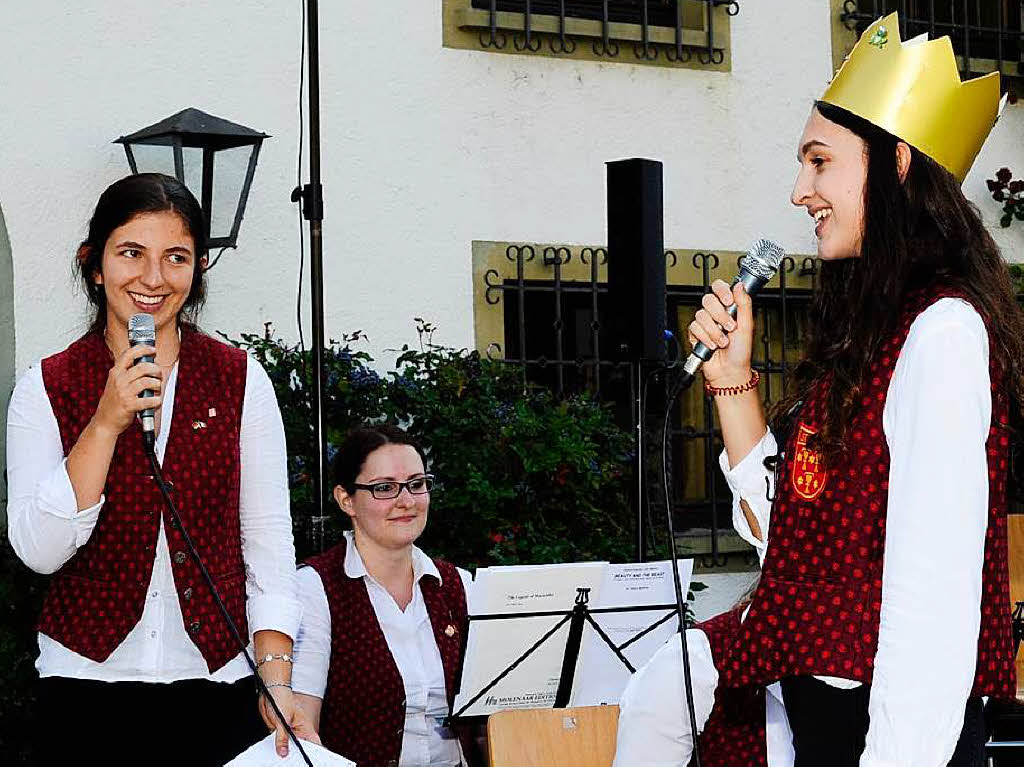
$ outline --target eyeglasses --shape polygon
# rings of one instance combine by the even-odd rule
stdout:
[[[434,488],[435,480],[433,475],[427,474],[404,482],[392,481],[385,481],[368,484],[353,483],[353,487],[357,489],[368,490],[375,499],[383,500],[396,498],[400,495],[403,488],[407,489],[410,494],[417,495],[427,494]]]

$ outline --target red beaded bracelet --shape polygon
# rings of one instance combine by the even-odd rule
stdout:
[[[760,380],[760,373],[756,370],[752,370],[752,374],[750,380],[746,383],[740,386],[722,387],[714,387],[705,381],[704,386],[705,393],[709,396],[718,396],[722,395],[726,396],[740,394],[756,388]]]

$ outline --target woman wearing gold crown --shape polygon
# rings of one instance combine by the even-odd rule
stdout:
[[[703,767],[762,764],[896,766],[983,765],[983,697],[1014,698],[1016,690],[1009,608],[1006,519],[1010,424],[1024,401],[1024,326],[999,250],[959,187],[998,115],[999,89],[997,73],[961,84],[949,39],[901,41],[895,13],[869,27],[821,100],[815,104],[797,147],[799,169],[791,200],[813,217],[822,266],[802,361],[769,429],[751,368],[753,310],[744,290],[716,282],[690,327],[690,340],[718,350],[703,368],[706,390],[715,400],[725,445],[721,463],[734,495],[734,524],[762,558],[762,577],[748,604],[690,631]],[[679,646],[670,642],[634,679],[623,697],[617,765],[686,765],[693,744],[683,721]],[[781,455],[777,476],[765,468],[765,457]],[[739,313],[733,322],[725,309],[735,301]]]

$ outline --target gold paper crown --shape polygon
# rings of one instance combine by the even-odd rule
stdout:
[[[1000,97],[999,73],[995,72],[965,82],[961,81],[949,36],[928,41],[926,34],[905,43],[900,40],[898,13],[892,13],[867,28],[833,79],[821,100],[851,112],[910,144],[943,166],[962,183],[998,116]]]

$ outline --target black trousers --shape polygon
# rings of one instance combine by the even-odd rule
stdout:
[[[269,733],[258,713],[256,689],[251,677],[229,684],[197,680],[168,683],[117,682],[113,683],[52,677],[38,681],[35,744],[39,767],[52,767],[100,762],[113,766],[158,766],[220,767]]]
[[[785,707],[792,731],[795,754],[794,767],[857,767],[864,746],[869,721],[868,712],[869,684],[848,690],[836,688],[810,676],[784,678],[781,683]],[[984,746],[987,738],[982,701],[979,697],[967,700],[963,727],[949,767],[985,767]]]

